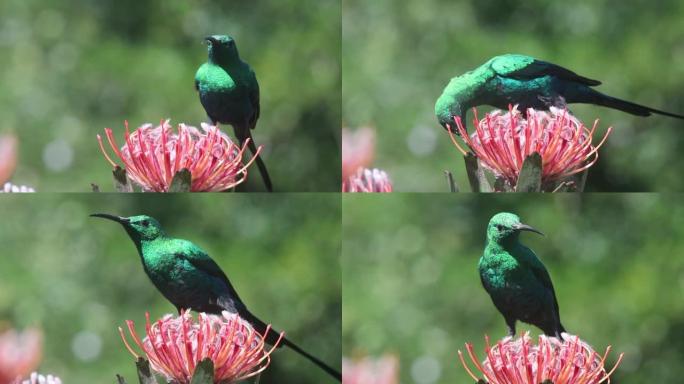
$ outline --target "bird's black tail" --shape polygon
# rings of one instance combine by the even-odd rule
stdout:
[[[257,147],[252,137],[250,132],[248,131],[246,135],[241,135],[236,130],[235,132],[241,146],[244,145],[244,141],[249,137],[249,142],[248,146],[253,155],[256,156],[256,163],[263,180],[266,188],[268,192],[273,192],[271,180],[265,164],[262,159],[260,155],[257,154]]]
[[[634,115],[643,116],[649,116],[654,113],[680,119],[684,119],[684,115],[676,114],[652,108],[603,94],[597,91],[592,90],[593,94],[592,100],[589,102],[599,105],[623,111]]]
[[[280,343],[277,347],[279,348],[286,346],[306,358],[341,383],[342,377],[340,372],[306,351],[285,337],[283,337]],[[243,310],[240,314],[240,316],[247,320],[254,326],[256,330],[262,334],[264,334],[268,328],[266,324],[247,310]],[[280,333],[272,329],[265,335],[265,339],[268,344],[275,345],[280,337]]]
[[[283,338],[282,343],[289,348],[303,356],[323,370],[338,381],[341,382],[342,378],[341,373],[328,365],[316,357],[310,354],[297,345],[286,338]]]

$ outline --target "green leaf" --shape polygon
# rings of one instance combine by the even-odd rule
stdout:
[[[150,369],[149,361],[141,357],[137,359],[136,364],[138,375],[139,380],[140,384],[158,384]]]
[[[483,171],[483,169],[479,166],[477,158],[474,154],[468,153],[464,158],[469,182],[471,186],[472,192],[492,192],[493,190]]]
[[[191,172],[187,168],[183,168],[176,173],[173,178],[171,184],[169,188],[169,192],[190,192],[191,184]]]
[[[191,380],[191,384],[213,384],[214,380],[214,366],[212,360],[208,358],[204,358],[196,367]]]
[[[497,192],[513,192],[513,188],[512,187],[506,178],[502,177],[496,177],[494,183],[494,191]]]
[[[450,171],[446,170],[444,172],[446,177],[450,192],[459,192],[459,189],[454,180],[453,175]]]
[[[516,187],[516,192],[541,192],[542,164],[542,156],[536,152],[530,155],[524,160],[518,179]]]
[[[127,177],[126,170],[118,166],[117,165],[113,171],[114,183],[115,189],[119,192],[133,192],[133,188],[132,185]]]
[[[116,376],[117,380],[117,383],[120,384],[127,384],[123,377],[121,375],[117,374]]]

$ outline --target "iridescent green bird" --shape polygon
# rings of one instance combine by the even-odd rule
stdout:
[[[212,258],[201,248],[189,241],[167,236],[158,221],[149,216],[143,215],[127,217],[98,213],[90,216],[112,220],[121,224],[133,241],[141,258],[144,270],[154,285],[178,310],[191,309],[200,312],[219,314],[223,311],[235,313],[252,324],[255,329],[263,335],[267,329],[267,325],[248,310],[225,274]],[[339,381],[342,381],[340,373],[286,338],[283,338],[279,347],[284,345],[304,356]],[[270,344],[274,344],[280,336],[278,332],[271,330],[266,336],[266,341]]]
[[[454,117],[460,117],[464,125],[467,110],[480,105],[487,105],[506,110],[509,105],[519,105],[519,109],[524,111],[528,108],[547,110],[552,106],[563,108],[570,103],[585,103],[608,107],[641,116],[648,116],[654,113],[682,119],[684,116],[648,107],[606,95],[592,88],[601,84],[600,81],[581,76],[570,70],[554,64],[518,54],[505,54],[491,59],[479,67],[460,76],[452,78],[435,104],[435,113],[440,124],[448,130],[447,126],[454,128]]]
[[[241,146],[249,139],[249,147],[252,153],[256,156],[257,147],[251,134],[251,130],[255,128],[260,112],[260,92],[255,73],[247,63],[241,60],[234,39],[226,35],[215,35],[204,38],[208,43],[208,61],[200,66],[195,75],[195,87],[199,94],[200,101],[212,123],[232,124],[235,135]],[[257,155],[256,162],[267,190],[272,192],[272,184],[266,167],[261,157]]]
[[[516,321],[518,320],[537,326],[547,335],[562,338],[561,334],[566,331],[560,321],[558,302],[551,279],[545,267],[533,251],[520,243],[519,236],[521,231],[530,231],[544,235],[529,225],[523,224],[516,214],[502,212],[492,217],[487,228],[487,238],[484,254],[480,259],[478,268],[482,283],[496,307],[503,316],[507,325],[509,337],[516,334]]]

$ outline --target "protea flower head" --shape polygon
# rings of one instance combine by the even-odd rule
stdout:
[[[56,376],[50,375],[45,376],[34,372],[32,372],[28,379],[22,381],[18,384],[63,384],[60,378]]]
[[[342,128],[342,179],[346,180],[355,174],[359,168],[369,167],[373,161],[375,153],[375,132],[373,128],[367,127],[363,127],[352,131],[347,128]]]
[[[274,346],[269,350],[264,349],[264,335],[259,334],[251,325],[236,314],[225,312],[220,315],[200,313],[196,322],[188,311],[183,311],[179,316],[167,315],[151,324],[149,314],[146,313],[146,336],[142,341],[137,334],[132,321],[127,321],[127,327],[134,342],[143,352],[149,361],[152,369],[163,375],[170,381],[180,384],[189,384],[198,363],[209,357],[214,365],[215,383],[233,383],[257,375],[266,369],[270,362],[270,355],[280,342],[285,333],[282,333]],[[134,357],[140,357],[127,341],[122,328],[118,329],[127,348]],[[268,326],[266,333],[271,330]]]
[[[476,156],[483,167],[490,170],[498,177],[503,177],[510,185],[515,186],[524,160],[533,153],[540,153],[542,160],[542,183],[558,181],[588,169],[598,160],[598,151],[612,131],[612,127],[608,129],[598,145],[592,145],[593,136],[598,124],[597,119],[590,130],[566,110],[551,107],[549,112],[528,109],[525,116],[514,106],[510,106],[507,113],[497,110],[487,114],[483,120],[478,119],[476,109],[474,123],[476,130],[469,136],[460,119],[456,116],[455,121],[459,133],[469,148]],[[468,153],[456,140],[451,129],[448,130],[454,144],[464,156]]]
[[[0,333],[0,383],[4,384],[16,382],[30,373],[40,363],[42,348],[42,338],[41,334],[38,330],[30,329],[19,332],[11,329]]]
[[[0,185],[4,184],[10,177],[14,171],[17,161],[17,140],[15,136],[9,135],[0,135]]]
[[[393,188],[392,184],[386,172],[378,169],[372,169],[360,168],[356,173],[343,181],[342,188],[342,192],[392,192]]]
[[[564,342],[552,336],[539,335],[538,344],[533,344],[528,331],[522,336],[516,339],[507,336],[491,348],[488,336],[486,338],[486,358],[481,364],[473,349],[472,344],[466,342],[466,349],[472,362],[488,384],[538,384],[549,380],[555,384],[589,384],[610,383],[610,376],[621,362],[623,354],[619,355],[617,362],[608,373],[603,366],[612,347],[608,346],[602,356],[597,353],[585,342],[575,336],[563,333]],[[470,376],[476,381],[480,380],[471,370],[463,357],[463,353],[459,349],[458,353],[462,364]]]
[[[351,359],[343,358],[342,384],[399,384],[399,366],[398,357],[391,355],[386,355],[376,359],[367,357],[359,359]]]
[[[168,119],[156,127],[150,124],[143,125],[131,134],[126,121],[125,144],[119,149],[111,129],[106,128],[105,133],[109,143],[115,154],[122,161],[130,179],[146,191],[167,192],[177,171],[188,169],[191,174],[191,192],[207,191],[222,191],[232,188],[245,181],[247,176],[247,169],[256,158],[256,154],[244,165],[242,159],[248,144],[247,140],[241,148],[217,127],[202,123],[201,129],[183,124],[179,124],[177,133],[174,133]],[[104,148],[102,137],[97,135],[100,148],[106,159],[113,167],[117,166]],[[257,154],[262,150],[261,146],[257,149]]]

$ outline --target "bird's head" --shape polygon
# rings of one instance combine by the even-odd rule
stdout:
[[[456,135],[460,135],[455,121],[455,117],[460,117],[465,127],[465,114],[461,107],[460,103],[454,99],[454,97],[444,92],[437,101],[435,105],[435,114],[437,117],[439,124],[446,130],[450,129]],[[446,128],[448,124],[449,128]]]
[[[165,233],[157,220],[147,215],[140,215],[127,217],[123,217],[102,213],[90,214],[90,216],[108,219],[122,224],[130,236],[135,241],[149,241],[165,235]]]
[[[544,234],[538,230],[526,224],[522,223],[519,217],[513,213],[502,212],[493,216],[488,225],[487,232],[487,237],[488,241],[498,242],[510,239],[516,239],[521,231],[529,231],[537,233],[543,236]]]
[[[231,36],[225,35],[213,35],[205,38],[208,44],[208,55],[210,60],[219,63],[227,63],[239,59],[239,56],[235,41]]]

